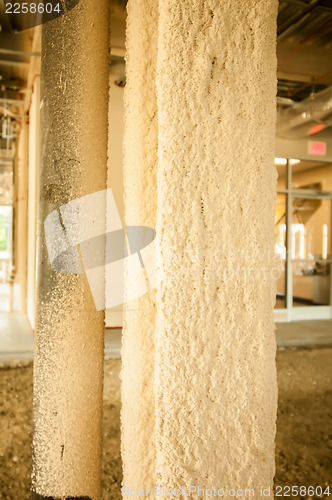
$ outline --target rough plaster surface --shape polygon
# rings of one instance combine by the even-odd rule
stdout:
[[[100,499],[103,356],[104,312],[96,310],[85,274],[61,274],[51,269],[44,237],[44,220],[49,213],[66,203],[87,194],[106,188],[108,71],[109,25],[107,0],[81,0],[78,6],[63,17],[43,25],[41,109],[41,158],[40,201],[38,217],[38,251],[37,316],[34,371],[34,427],[32,488],[40,496],[62,498],[78,496]],[[106,217],[102,212],[98,217]]]
[[[274,474],[274,444],[277,396],[273,310],[275,291],[271,273],[274,244],[274,210],[276,191],[276,174],[274,163],[276,72],[276,34],[277,0],[221,1],[217,0],[182,2],[169,0],[160,4],[157,86],[158,98],[159,144],[157,230],[165,276],[157,294],[155,385],[156,439],[156,482],[171,487],[193,484],[202,487],[247,488],[271,485]]]
[[[128,6],[127,31],[127,82],[125,90],[124,180],[125,202],[125,217],[126,225],[140,225],[155,228],[157,203],[156,180],[158,135],[157,104],[155,81],[156,73],[158,32],[156,28],[158,21],[158,2],[151,0],[132,0]],[[155,318],[155,293],[151,292],[136,301],[128,303],[124,310],[123,344],[122,349],[122,427],[121,431],[124,472],[123,484],[138,488],[143,484],[149,487],[153,485],[155,460],[154,431],[155,422],[153,385]],[[132,286],[128,275],[128,287]]]
[[[139,323],[127,324],[124,354],[123,383],[123,432],[124,484],[131,487],[159,485],[169,488],[193,485],[202,488],[266,488],[272,484],[274,473],[274,444],[277,397],[273,311],[275,289],[272,277],[274,245],[274,207],[276,192],[276,174],[274,163],[277,0],[248,0],[244,2],[229,0],[194,0],[187,2],[168,0],[160,2],[158,25],[136,0],[129,3],[128,48],[128,65],[136,75],[129,73],[130,100],[154,84],[143,74],[152,62],[145,36],[158,29],[157,75],[156,82],[158,117],[158,148],[157,187],[157,232],[164,279],[156,293],[156,316],[139,306]],[[131,186],[141,196],[142,177],[146,175],[149,155],[137,161],[143,152],[142,139],[149,133],[149,120],[141,115],[134,120],[128,99],[126,112],[139,145],[130,151],[138,171],[126,172],[127,179],[132,175]],[[146,323],[156,320],[155,343],[149,342],[143,347],[137,339],[137,328],[143,336],[142,317]],[[142,192],[148,211],[154,210],[154,198],[149,190]],[[148,370],[143,380],[141,373],[147,362]],[[153,419],[155,451],[151,442]],[[137,367],[139,381],[134,385]]]

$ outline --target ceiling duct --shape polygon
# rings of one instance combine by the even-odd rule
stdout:
[[[332,125],[332,85],[326,89],[316,94],[313,94],[308,98],[278,113],[277,126],[277,136],[288,139],[300,139],[315,134]]]

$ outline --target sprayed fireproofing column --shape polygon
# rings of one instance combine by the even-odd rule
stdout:
[[[152,463],[150,454],[135,461],[124,448],[125,486],[147,488],[154,484],[174,491],[174,498],[182,486],[193,497],[213,496],[212,487],[221,496],[243,497],[254,491],[255,496],[273,497],[271,486],[274,473],[274,445],[277,396],[273,312],[275,289],[273,281],[274,215],[276,176],[274,157],[276,74],[276,34],[277,0],[235,2],[231,0],[190,1],[166,0],[159,3],[158,21],[151,27],[149,18],[144,19],[146,32],[158,34],[156,86],[158,123],[157,206],[158,265],[162,264],[163,280],[157,289],[155,317],[151,313],[144,319],[155,318],[155,338],[153,348],[136,350],[129,334],[137,334],[139,324],[127,324],[122,387],[128,386],[136,373],[130,373],[129,347],[141,366],[153,359],[154,369],[150,369],[144,386],[137,385],[142,430],[136,423],[137,436],[131,435],[137,443],[143,443],[145,435],[144,422],[154,422]],[[129,0],[131,8],[128,39],[140,31],[142,23],[139,1]],[[147,133],[150,124],[136,120],[137,135]],[[137,92],[141,92],[140,75],[147,68],[137,65]],[[145,172],[145,164],[137,163],[140,173],[131,174],[131,183]],[[142,193],[148,207],[153,210],[150,191]],[[123,416],[124,433],[131,423],[127,411]],[[144,481],[146,470],[150,470],[149,482],[138,484],[138,478]],[[128,52],[128,64],[137,54],[131,48]],[[127,102],[127,118],[132,113]]]
[[[125,119],[124,164],[125,212],[126,225],[139,225],[155,228],[157,209],[157,193],[156,188],[158,133],[157,101],[155,80],[156,76],[158,31],[158,3],[154,0],[132,0],[128,5],[127,30],[127,54],[125,100],[126,112]],[[138,489],[143,485],[153,488],[155,460],[154,428],[155,424],[153,383],[154,379],[155,325],[155,291],[125,305],[122,356],[123,363],[122,372],[122,451],[124,479],[123,484]],[[129,278],[126,283],[129,289],[132,285]]]
[[[44,232],[44,221],[51,212],[58,211],[59,220],[65,235],[67,229],[61,217],[61,206],[73,200],[106,188],[109,30],[108,0],[80,0],[77,6],[63,16],[44,25],[42,39],[41,136],[41,150],[40,199],[38,217],[38,249],[37,316],[34,373],[34,422],[32,486],[35,498],[100,498],[103,357],[104,311],[97,312],[85,273],[68,273],[65,259],[63,263],[65,272],[58,272],[51,268]],[[100,210],[92,224],[105,219],[105,210]],[[77,221],[84,214],[76,213]],[[61,245],[61,241],[54,241],[54,245]]]
[[[274,473],[274,446],[276,411],[276,382],[273,310],[275,291],[273,280],[274,218],[276,187],[274,156],[276,73],[276,30],[277,0],[250,0],[243,2],[224,0],[183,2],[168,0],[160,3],[157,85],[159,133],[158,198],[157,227],[165,276],[157,293],[155,392],[156,406],[156,483],[172,488],[191,485],[197,488],[223,488],[227,496],[242,498],[245,490],[254,488],[258,497],[261,487],[270,489]],[[203,495],[192,489],[192,495]]]

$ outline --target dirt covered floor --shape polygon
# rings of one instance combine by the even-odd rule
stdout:
[[[279,380],[279,404],[276,446],[276,459],[277,467],[275,485],[286,486],[327,486],[330,480],[330,491],[332,500],[332,403],[331,399],[332,361],[332,348],[308,350],[290,350],[278,351],[277,361]],[[0,389],[1,393],[0,408],[0,498],[6,500],[30,500],[29,488],[31,463],[32,411],[32,364],[20,364],[19,366],[0,365]],[[120,360],[108,360],[105,364],[104,431],[104,455],[103,500],[120,499],[121,475],[120,442],[120,383],[119,378]],[[311,498],[328,498],[327,494],[320,497],[315,495]]]

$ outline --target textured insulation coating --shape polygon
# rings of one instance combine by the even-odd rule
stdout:
[[[126,217],[135,218],[135,223],[152,224],[157,213],[157,235],[164,278],[157,292],[155,314],[152,296],[139,300],[135,315],[126,314],[122,377],[123,381],[122,448],[124,463],[124,485],[131,488],[147,488],[159,485],[168,488],[188,487],[238,489],[270,487],[274,476],[274,444],[277,397],[273,313],[275,289],[272,277],[274,242],[274,207],[276,191],[274,156],[276,73],[276,0],[251,0],[240,3],[227,0],[179,2],[175,0],[160,1],[158,13],[154,2],[130,0],[129,5],[128,38],[128,86],[126,90],[126,123],[125,160]],[[158,140],[151,125],[158,126]],[[154,78],[155,60],[157,64],[156,84]],[[158,36],[157,55],[154,47]],[[152,98],[156,90],[157,104]],[[158,161],[154,154],[158,146]],[[157,181],[154,186],[157,165]]]
[[[140,225],[155,228],[157,204],[156,181],[158,140],[157,103],[155,81],[156,73],[158,32],[156,28],[158,23],[158,3],[153,0],[130,0],[128,7],[127,30],[127,82],[125,92],[124,182],[125,194],[125,215],[126,225]],[[155,421],[153,383],[154,360],[155,310],[155,291],[150,293],[126,305],[124,313],[123,343],[122,350],[122,453],[124,468],[123,484],[136,488],[153,486],[155,461],[154,430]],[[130,275],[126,283],[131,286]]]
[[[276,173],[274,165],[274,146],[276,103],[276,34],[277,0],[249,0],[242,2],[212,0],[183,2],[168,0],[160,3],[157,79],[159,139],[157,231],[165,275],[157,293],[155,381],[156,443],[156,483],[169,487],[194,485],[204,488],[255,488],[271,486],[274,474],[274,444],[277,397],[273,311],[275,289],[271,276],[274,246],[274,209],[276,190]]]
[[[107,142],[107,124],[109,33],[108,0],[81,0],[78,6],[62,17],[43,25],[42,52],[41,123],[41,158],[40,199],[38,218],[38,238],[37,319],[35,342],[34,385],[34,424],[32,490],[41,496],[58,498],[79,497],[100,498],[103,355],[104,313],[96,310],[85,274],[61,274],[51,269],[44,237],[44,221],[48,214],[71,200],[106,188]],[[105,212],[95,216],[105,218]]]

